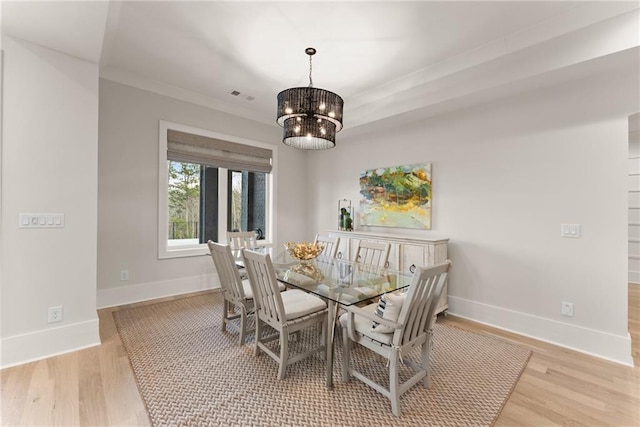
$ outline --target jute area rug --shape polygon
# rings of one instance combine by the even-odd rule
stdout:
[[[153,425],[158,426],[413,426],[489,426],[495,421],[530,357],[530,350],[500,340],[468,332],[458,328],[436,324],[431,364],[431,388],[425,389],[419,383],[401,397],[402,417],[397,419],[391,414],[390,401],[358,380],[343,383],[341,373],[341,334],[336,335],[334,375],[334,389],[328,390],[325,385],[325,363],[320,356],[311,357],[287,368],[285,380],[277,380],[277,364],[264,353],[257,357],[253,355],[252,334],[248,343],[240,347],[237,334],[221,331],[222,295],[217,292],[113,312],[115,322],[129,357],[138,386]],[[352,353],[352,363],[367,374],[384,381],[387,375],[385,361],[379,361],[363,348]],[[311,329],[301,335],[291,351],[295,352],[318,339],[318,330]]]

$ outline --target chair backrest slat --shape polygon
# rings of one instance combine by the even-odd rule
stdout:
[[[327,257],[334,258],[336,257],[339,247],[340,237],[335,237],[324,235],[317,234],[315,238],[314,243],[320,243],[324,244],[324,248],[322,254]]]
[[[228,293],[230,297],[236,300],[245,300],[244,290],[242,286],[242,280],[235,262],[230,246],[214,242],[209,240],[207,244],[219,277],[221,287],[225,293]]]
[[[389,243],[376,242],[365,240],[360,240],[357,247],[354,261],[364,265],[370,265],[380,267],[387,267],[391,244]]]
[[[284,314],[284,309],[276,276],[269,254],[263,254],[252,251],[246,249],[242,249],[242,255],[245,261],[245,265],[252,289],[256,306],[258,310],[258,314],[262,320],[270,324],[279,323],[283,323],[285,319]]]
[[[403,345],[418,338],[420,335],[425,334],[431,329],[435,316],[435,311],[443,289],[451,263],[449,260],[445,262],[428,268],[417,268],[415,272],[399,316],[398,322],[405,326],[401,329],[397,330],[394,334],[393,341],[395,345]]]

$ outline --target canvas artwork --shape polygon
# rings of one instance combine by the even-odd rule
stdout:
[[[431,229],[432,190],[431,183],[431,163],[416,164],[367,170],[360,174],[360,221],[362,226],[376,226]]]

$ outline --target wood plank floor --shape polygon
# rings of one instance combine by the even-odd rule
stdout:
[[[626,367],[521,336],[450,316],[437,320],[479,333],[500,337],[531,348],[533,354],[521,378],[497,421],[495,426],[640,426],[640,285],[629,285],[629,327],[633,342],[634,368]],[[117,308],[99,310],[102,345],[95,347],[0,371],[1,383],[1,406],[0,421],[3,426],[145,426],[150,423],[133,377],[127,356],[115,327],[112,314]]]

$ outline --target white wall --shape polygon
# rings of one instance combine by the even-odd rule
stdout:
[[[637,70],[630,70],[541,90],[449,115],[414,121],[401,117],[381,122],[364,130],[356,130],[341,137],[336,149],[323,153],[310,153],[309,174],[325,176],[324,183],[309,182],[309,212],[312,218],[311,229],[336,229],[336,200],[345,197],[353,200],[358,211],[358,174],[365,169],[421,162],[432,162],[433,186],[433,228],[430,232],[380,228],[376,231],[449,237],[449,255],[453,262],[449,285],[449,312],[627,364],[632,364],[627,322],[627,181],[628,114],[639,110]],[[560,238],[560,223],[576,223],[582,225],[582,239]],[[561,301],[574,302],[575,317],[565,317],[560,314]]]
[[[277,151],[276,211],[277,243],[298,239],[306,234],[306,207],[304,202],[307,177],[305,171],[306,153],[284,146],[281,142],[281,129],[276,126],[269,126],[107,80],[100,79],[99,135],[98,248],[98,306],[103,307],[209,288],[217,285],[212,262],[208,256],[159,260],[157,244],[158,220],[158,122],[163,120],[262,142],[273,144]],[[120,282],[120,270],[128,269],[130,281]]]
[[[2,178],[2,313],[2,351],[0,365],[4,367],[99,343],[96,297],[98,98],[98,66],[51,50],[4,36],[3,135]],[[18,229],[19,212],[38,213],[64,213],[66,226],[61,229]],[[47,324],[47,313],[50,306],[63,306],[63,322]]]

